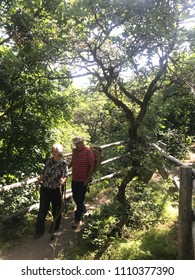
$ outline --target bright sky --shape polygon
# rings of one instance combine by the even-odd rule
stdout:
[[[90,84],[89,76],[81,76],[83,77],[78,77],[73,79],[73,86],[77,88],[87,88]],[[79,72],[82,73],[82,72],[83,71]]]
[[[73,79],[73,85],[77,88],[87,88],[90,84],[89,76],[85,76],[81,77],[78,77]],[[191,19],[185,21],[181,23],[181,27],[186,27],[184,28],[189,29],[193,27],[194,25],[195,27],[195,18],[191,18]],[[124,78],[129,76],[130,75],[129,71],[126,71],[124,74]],[[81,71],[79,73],[85,73],[87,72]]]

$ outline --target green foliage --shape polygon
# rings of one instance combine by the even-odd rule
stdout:
[[[9,184],[7,185],[17,182],[17,178],[13,175],[9,174],[4,174],[0,182],[0,187],[3,185]]]
[[[125,239],[121,241],[117,240],[110,244],[110,245],[105,252],[101,259],[118,260],[141,260],[152,259],[151,256],[150,252],[146,250],[142,250],[141,245],[141,240],[136,240],[136,237],[131,236],[130,238],[129,236],[129,240]],[[140,234],[139,237],[141,239]]]
[[[110,244],[100,259],[119,260],[173,260],[177,259],[177,228],[172,224],[169,225],[159,225],[146,231],[140,231],[136,230],[135,232],[126,232],[125,238],[121,240],[116,240],[111,243]]]
[[[147,133],[147,137],[153,141],[160,140],[167,144],[167,152],[177,157],[182,158],[188,150],[188,147],[193,138],[195,129],[194,122],[194,95],[189,85],[190,83],[193,87],[193,81],[190,77],[190,73],[189,75],[188,82],[186,76],[182,74],[183,82],[181,82],[181,76],[180,71],[184,71],[183,67],[184,67],[186,72],[190,71],[189,60],[185,60],[186,66],[182,66],[180,63],[174,67],[178,67],[177,72],[178,77],[175,78],[175,83],[168,87],[163,90],[159,95],[155,95],[150,105],[148,112],[144,121],[144,127],[141,131],[146,130],[143,132]],[[149,128],[154,127],[153,131]],[[192,62],[194,58],[191,56]]]
[[[20,188],[17,188],[5,193],[1,194],[0,203],[0,217],[3,217],[8,216],[20,210],[30,206],[38,202],[38,194],[35,189],[35,186],[29,185],[28,186]],[[10,202],[11,200],[11,204]]]
[[[118,208],[122,208],[120,204],[115,201],[115,202],[107,204],[107,205],[101,207],[97,207],[92,217],[89,217],[88,221],[87,226],[84,230],[83,238],[89,240],[90,238],[92,244],[99,247],[104,246],[108,239],[112,230],[114,230],[118,221],[118,215],[121,211],[122,210]]]
[[[175,226],[171,225],[170,227],[167,226],[163,227],[157,226],[156,228],[152,229],[143,236],[142,243],[141,247],[143,251],[149,251],[152,259],[158,260],[162,260],[177,259],[178,249],[176,239],[177,241],[177,229]]]
[[[54,140],[51,131],[53,127],[57,125],[62,118],[68,120],[73,106],[72,98],[65,90],[69,85],[69,79],[57,79],[59,75],[67,73],[65,66],[59,67],[54,66],[59,53],[57,34],[58,30],[54,19],[56,11],[61,1],[50,1],[51,9],[45,7],[45,1],[22,1],[5,3],[3,0],[1,3],[2,13],[1,31],[0,60],[1,64],[0,75],[0,97],[1,101],[0,106],[0,134],[1,138],[0,147],[0,159],[2,163],[0,173],[0,177],[6,174],[12,174],[19,179],[36,173]]]
[[[66,259],[97,259],[124,260],[128,259],[135,260],[141,259],[145,260],[150,259],[177,259],[177,230],[175,222],[178,214],[177,205],[178,197],[177,198],[171,196],[169,190],[172,185],[169,181],[157,182],[153,182],[147,185],[135,180],[131,185],[128,194],[128,203],[130,203],[129,220],[124,228],[121,236],[118,235],[117,226],[119,220],[123,215],[126,210],[126,206],[119,203],[112,198],[113,192],[102,191],[103,194],[109,195],[110,201],[103,205],[98,206],[88,218],[82,237],[82,241],[79,237],[74,246],[70,246],[69,251],[64,257]]]
[[[109,142],[113,138],[117,141],[127,137],[127,132],[128,124],[124,116],[118,109],[114,103],[104,96],[101,92],[97,92],[96,88],[91,87],[85,92],[80,91],[79,102],[78,106],[75,109],[73,113],[73,123],[81,126],[85,126],[89,135],[90,135],[90,139],[89,139],[92,143],[96,143],[101,144]]]
[[[169,192],[170,185],[170,181],[159,182],[151,182],[147,185],[135,179],[133,180],[129,189],[127,193],[127,198],[130,204],[130,208],[129,219],[127,226],[134,228],[147,229],[159,222],[165,222],[167,218],[165,214],[166,208],[172,203],[172,199]]]
[[[10,248],[12,248],[17,244],[21,243],[24,239],[24,238],[30,234],[33,234],[34,230],[34,226],[36,217],[33,213],[29,213],[24,216],[18,217],[9,221],[6,223],[1,225],[0,230],[0,237],[1,235],[0,242],[0,252],[3,252]]]
[[[192,65],[190,64],[194,63],[194,56],[191,52],[187,53],[181,53],[174,54],[171,60],[172,64],[170,66],[171,70],[167,74],[167,78],[165,87],[159,90],[153,97],[148,108],[148,110],[138,132],[144,146],[146,147],[148,142],[155,142],[160,140],[167,144],[167,152],[177,157],[182,158],[188,150],[188,147],[193,138],[195,129],[194,124],[194,96],[193,91],[194,83]]]

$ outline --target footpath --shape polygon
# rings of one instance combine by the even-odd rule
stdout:
[[[71,243],[74,242],[75,238],[79,237],[84,227],[85,222],[75,230],[71,228],[74,220],[74,211],[71,211],[66,214],[63,213],[63,216],[60,228],[55,234],[54,240],[51,240],[51,235],[49,231],[50,224],[46,222],[46,227],[45,234],[39,239],[34,239],[33,234],[23,239],[23,242],[9,249],[0,256],[0,260],[49,260],[60,259],[66,251]],[[86,204],[89,213],[95,209],[97,202],[95,199],[94,201]]]

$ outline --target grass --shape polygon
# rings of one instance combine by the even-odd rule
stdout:
[[[90,240],[87,242],[79,238],[76,244],[72,244],[72,248],[70,247],[69,253],[63,259],[74,259],[95,260],[99,259],[104,260],[173,260],[177,259],[177,226],[175,222],[169,223],[167,224],[160,224],[148,230],[137,231],[133,231],[129,229],[125,229],[124,236],[123,238],[113,238],[104,246],[97,248],[91,244]]]
[[[13,219],[6,223],[1,225],[0,232],[1,230],[0,247],[0,253],[1,253],[10,248],[22,242],[24,237],[30,234],[33,234],[36,215],[32,214],[29,213],[24,216]]]

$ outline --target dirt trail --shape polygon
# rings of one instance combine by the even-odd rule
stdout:
[[[50,260],[57,259],[61,253],[65,250],[74,239],[80,233],[84,226],[84,222],[77,230],[72,229],[72,224],[74,220],[74,212],[72,211],[66,214],[62,219],[61,225],[59,230],[55,234],[54,240],[50,240],[51,234],[47,231],[49,231],[49,224],[46,223],[46,227],[45,234],[39,239],[34,239],[33,236],[29,236],[23,240],[23,242],[6,251],[0,256],[0,260]],[[86,204],[89,213],[91,211],[96,207],[96,203],[93,202],[93,204]]]

